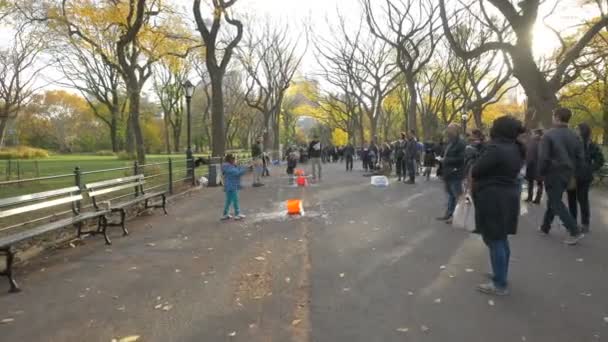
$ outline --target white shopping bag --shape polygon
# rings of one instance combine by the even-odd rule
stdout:
[[[471,232],[475,230],[475,210],[473,202],[470,196],[462,196],[459,200],[456,206],[455,212],[454,212],[452,225],[456,228],[463,229]]]
[[[387,177],[385,176],[372,176],[371,179],[371,185],[378,187],[388,187],[389,185],[389,181]]]

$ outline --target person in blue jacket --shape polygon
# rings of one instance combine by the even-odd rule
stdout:
[[[227,220],[232,218],[229,214],[229,210],[231,205],[234,207],[235,220],[241,220],[246,217],[240,213],[239,198],[239,191],[241,187],[241,176],[246,172],[247,168],[238,166],[236,164],[236,159],[233,154],[228,154],[225,158],[225,162],[222,166],[222,171],[224,178],[225,203],[222,220]]]

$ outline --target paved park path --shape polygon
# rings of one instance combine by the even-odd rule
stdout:
[[[478,238],[434,220],[443,209],[444,198],[440,181],[434,180],[413,186],[395,183],[384,189],[372,188],[361,172],[343,173],[343,164],[325,165],[323,182],[317,186],[290,188],[278,172],[264,188],[246,188],[242,193],[242,205],[249,217],[243,222],[218,222],[224,195],[219,189],[203,189],[172,204],[166,217],[157,212],[129,222],[130,236],[122,239],[117,229],[112,232],[113,246],[105,247],[100,239],[86,239],[83,244],[46,253],[19,268],[18,278],[24,291],[13,296],[0,291],[0,341],[107,341],[139,334],[141,341],[310,341],[319,342],[432,341],[501,342],[528,341],[559,342],[608,341],[608,194],[595,192],[593,198],[593,233],[574,248],[561,244],[566,232],[556,228],[550,237],[539,236],[536,231],[542,212],[539,207],[530,207],[520,222],[520,234],[512,239],[511,297],[491,298],[473,290],[488,270],[487,251]],[[280,215],[280,204],[290,198],[303,198],[306,212],[304,218],[292,219]]]

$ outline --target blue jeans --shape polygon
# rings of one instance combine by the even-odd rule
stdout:
[[[446,216],[448,217],[452,217],[455,210],[458,199],[462,193],[462,180],[458,178],[454,179],[449,179],[445,180],[446,191],[448,195],[448,202]]]
[[[238,191],[226,191],[225,195],[226,194],[224,210],[223,215],[225,216],[229,214],[229,210],[231,205],[234,207],[234,211],[235,215],[239,215],[240,213],[239,200]]]
[[[508,284],[507,280],[510,257],[510,248],[508,239],[506,238],[503,240],[492,240],[484,239],[484,243],[488,246],[493,274],[492,281],[496,287],[502,289],[506,288]]]
[[[415,160],[413,159],[407,159],[405,160],[407,172],[410,181],[415,181],[416,171],[416,167]]]

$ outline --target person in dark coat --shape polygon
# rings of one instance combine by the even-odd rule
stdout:
[[[545,234],[549,234],[554,219],[556,214],[571,235],[563,242],[568,245],[575,245],[585,236],[580,231],[576,221],[562,201],[563,194],[570,188],[575,185],[576,173],[581,167],[583,163],[583,144],[574,132],[569,129],[568,125],[573,113],[567,108],[556,108],[553,113],[553,121],[554,127],[545,133],[541,142],[539,154],[539,175],[544,178],[548,202],[542,225],[539,227],[539,231]]]
[[[526,161],[526,173],[525,177],[528,183],[528,194],[526,202],[532,202],[536,204],[540,204],[543,192],[543,181],[539,178],[538,169],[538,160],[539,148],[543,133],[542,129],[536,129],[532,134],[527,144]],[[535,183],[537,188],[536,197],[534,197],[534,193]]]
[[[448,197],[448,203],[446,212],[444,216],[437,218],[438,220],[445,221],[450,225],[452,222],[452,217],[454,213],[458,199],[462,193],[462,184],[464,176],[464,166],[465,150],[466,146],[464,142],[460,137],[461,127],[457,124],[453,123],[448,126],[447,130],[448,142],[443,157],[441,157],[442,171],[442,177],[445,183],[445,187]]]
[[[426,179],[428,181],[430,180],[432,169],[436,164],[436,159],[435,148],[432,143],[427,143],[426,145],[425,143],[425,148],[423,164],[424,168],[424,173],[423,175]]]
[[[577,208],[580,204],[581,214],[581,229],[582,233],[588,233],[590,222],[590,212],[589,193],[591,185],[593,181],[593,174],[601,169],[604,164],[604,157],[601,150],[598,145],[591,140],[591,129],[587,123],[582,123],[577,126],[579,135],[583,143],[583,162],[581,167],[577,170],[576,179],[576,188],[568,191],[568,204],[570,212],[574,219],[577,219]]]
[[[418,142],[415,135],[413,131],[408,134],[408,138],[405,151],[405,164],[407,171],[408,176],[408,180],[403,182],[407,184],[415,184],[415,178],[417,173],[416,166],[416,161],[418,154]]]
[[[405,157],[405,151],[407,143],[406,136],[406,132],[401,132],[400,137],[398,141],[394,143],[394,147],[396,164],[396,172],[398,177],[398,181],[402,181],[402,177],[405,181],[406,176]]]
[[[350,142],[348,145],[343,148],[342,152],[343,156],[346,161],[346,171],[352,171],[353,169],[353,164],[355,152],[355,150],[352,144]]]
[[[526,131],[520,121],[511,116],[504,116],[495,120],[491,130],[491,142],[485,147],[485,151],[479,158],[472,168],[473,188],[472,194],[475,207],[476,232],[480,234],[489,251],[493,274],[492,281],[478,286],[479,291],[494,295],[508,295],[507,280],[510,255],[508,236],[516,234],[520,212],[520,200],[518,176],[525,160],[525,147],[517,141],[518,136]]]

